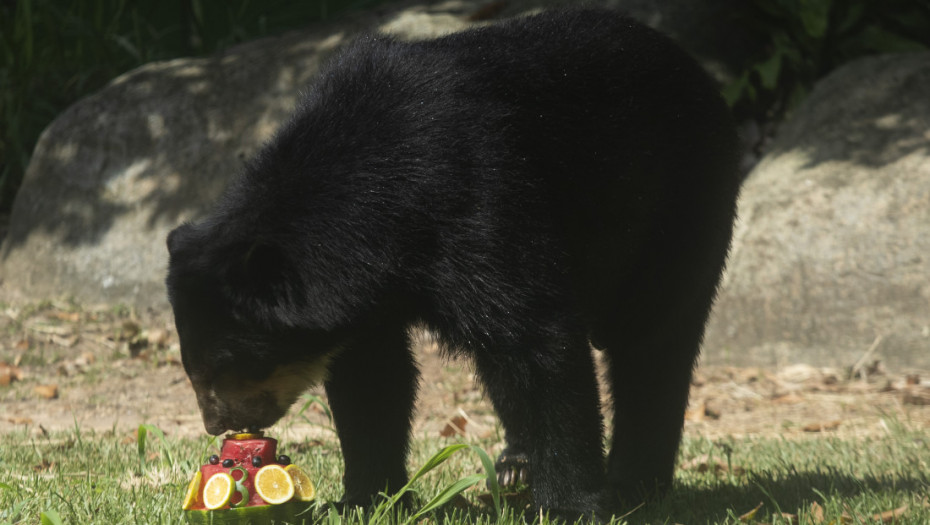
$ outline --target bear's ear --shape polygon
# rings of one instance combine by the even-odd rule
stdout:
[[[189,238],[193,230],[193,226],[189,223],[184,223],[173,230],[169,233],[166,239],[166,242],[169,254],[177,253],[180,246],[184,244],[185,240]]]
[[[287,252],[283,247],[267,242],[259,240],[240,243],[229,259],[226,279],[229,285],[235,290],[251,299],[279,301],[283,298],[275,296],[282,292],[282,288],[289,288],[288,283],[295,278],[292,262]]]
[[[261,241],[242,243],[227,263],[224,284],[224,294],[237,308],[244,317],[266,323],[293,325],[301,318],[300,298],[302,295],[299,284],[301,280],[290,254],[284,247]]]

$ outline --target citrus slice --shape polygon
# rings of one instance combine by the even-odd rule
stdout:
[[[227,434],[227,439],[238,440],[245,440],[258,439],[263,437],[263,432],[259,431],[254,432],[243,432],[233,433]]]
[[[203,497],[204,505],[207,509],[212,510],[218,509],[228,504],[232,495],[235,482],[230,474],[223,472],[218,472],[208,479],[204,488]]]
[[[282,466],[275,464],[271,464],[263,467],[255,474],[254,485],[257,492],[267,503],[275,505],[286,502],[294,496],[295,492],[295,484],[291,476]]]
[[[310,478],[300,468],[293,464],[291,464],[285,467],[285,471],[291,476],[295,486],[295,495],[297,500],[302,501],[312,501],[315,496],[315,488]]]
[[[202,473],[198,470],[189,484],[183,501],[182,508],[184,510],[189,510],[196,503],[199,498],[200,489],[202,477]]]

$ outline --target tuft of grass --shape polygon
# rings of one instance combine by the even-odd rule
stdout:
[[[647,502],[612,523],[669,523],[710,524],[869,523],[930,524],[930,448],[927,436],[898,423],[883,438],[731,439],[720,441],[685,439],[675,490],[661,502]],[[67,523],[102,524],[117,523],[182,524],[181,499],[191,476],[221,444],[214,438],[186,439],[171,436],[150,425],[142,425],[134,435],[110,431],[99,433],[77,428],[40,437],[26,428],[3,436],[0,448],[0,524]],[[335,436],[322,440],[282,440],[278,447],[311,475],[319,493],[313,521],[321,524],[416,523],[454,524],[464,522],[503,525],[550,522],[544,517],[524,516],[522,507],[511,505],[495,486],[492,460],[484,451],[497,444],[495,438],[455,444],[445,439],[417,438],[412,445],[411,480],[400,492],[416,494],[414,508],[404,509],[396,505],[400,495],[387,495],[377,508],[340,513],[328,503],[340,499],[342,463]]]

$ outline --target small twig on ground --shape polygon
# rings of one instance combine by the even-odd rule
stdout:
[[[883,339],[883,335],[879,334],[864,354],[853,366],[850,371],[848,379],[853,379],[858,374],[862,373],[863,379],[867,379],[867,375],[864,371],[865,364],[867,363],[878,347]]]

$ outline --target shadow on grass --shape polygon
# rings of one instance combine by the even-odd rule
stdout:
[[[897,476],[893,475],[883,478],[873,476],[855,477],[829,468],[819,472],[796,472],[788,474],[768,475],[764,473],[751,474],[730,480],[723,478],[713,485],[699,487],[680,483],[663,499],[647,503],[629,511],[619,522],[658,524],[686,523],[693,524],[739,523],[738,517],[762,505],[752,523],[773,523],[771,516],[785,513],[804,516],[809,512],[812,503],[816,502],[829,512],[831,508],[841,507],[838,512],[843,512],[845,504],[852,508],[860,506],[851,501],[865,497],[867,510],[860,513],[867,516],[892,509],[909,500],[922,500],[930,489],[930,476],[924,474]],[[529,492],[519,492],[506,498],[508,508],[502,520],[496,520],[489,506],[468,504],[463,498],[446,506],[433,515],[437,523],[475,522],[480,520],[485,523],[523,523],[517,516],[530,504]],[[530,515],[523,515],[526,523],[539,523]],[[887,501],[888,507],[880,507],[881,503]]]
[[[885,477],[867,476],[857,477],[826,467],[823,471],[781,473],[775,474],[755,473],[731,480],[723,479],[713,486],[696,487],[679,483],[671,493],[661,501],[646,505],[627,516],[631,522],[663,523],[723,523],[752,510],[762,503],[759,513],[761,522],[771,522],[761,517],[784,512],[791,514],[806,513],[814,501],[825,507],[829,506],[825,498],[839,502],[863,497],[884,500],[900,501],[909,495],[918,500],[925,496],[930,486],[930,478],[926,473],[889,475]],[[892,508],[876,508],[873,512],[881,512]]]

